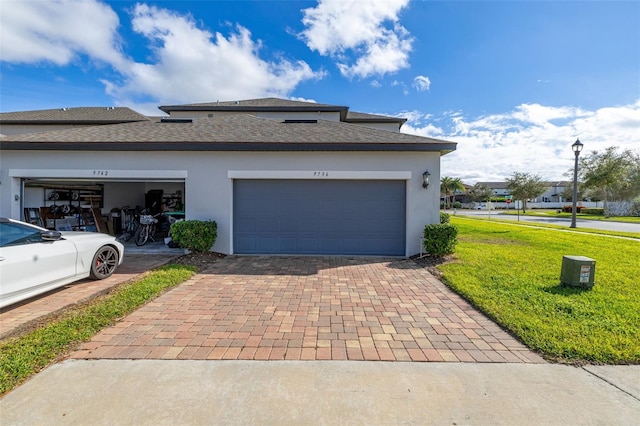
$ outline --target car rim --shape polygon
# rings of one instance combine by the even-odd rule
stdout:
[[[117,255],[114,249],[110,248],[105,248],[100,252],[96,258],[95,269],[97,273],[102,276],[107,276],[114,272],[114,271],[117,266]]]

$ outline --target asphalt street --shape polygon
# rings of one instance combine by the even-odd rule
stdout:
[[[530,216],[505,214],[501,211],[493,211],[489,212],[485,210],[457,210],[454,215],[467,216],[473,216],[487,218],[496,218],[502,220],[509,220],[523,222],[529,222],[556,225],[569,227],[571,220],[563,218],[541,217]],[[640,224],[634,223],[612,222],[576,219],[576,228],[585,228],[609,231],[630,232],[640,233]],[[454,211],[447,211],[453,215]]]

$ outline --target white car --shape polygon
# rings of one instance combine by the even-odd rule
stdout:
[[[124,246],[112,236],[93,232],[63,232],[49,230],[12,219],[0,218],[0,308],[4,307],[84,278],[103,279],[111,276],[123,260]]]

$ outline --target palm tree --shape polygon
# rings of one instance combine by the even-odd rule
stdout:
[[[463,183],[460,178],[454,178],[446,176],[441,178],[441,184],[440,189],[441,193],[445,195],[445,208],[452,206],[455,196],[456,191],[464,191],[465,188]]]

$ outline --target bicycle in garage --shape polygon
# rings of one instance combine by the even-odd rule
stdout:
[[[163,213],[161,212],[155,215],[148,214],[148,212],[146,209],[140,214],[139,221],[139,225],[135,232],[134,237],[135,244],[138,246],[144,246],[148,241],[150,239],[155,242],[154,236],[156,231],[156,225],[158,221],[157,217]]]

